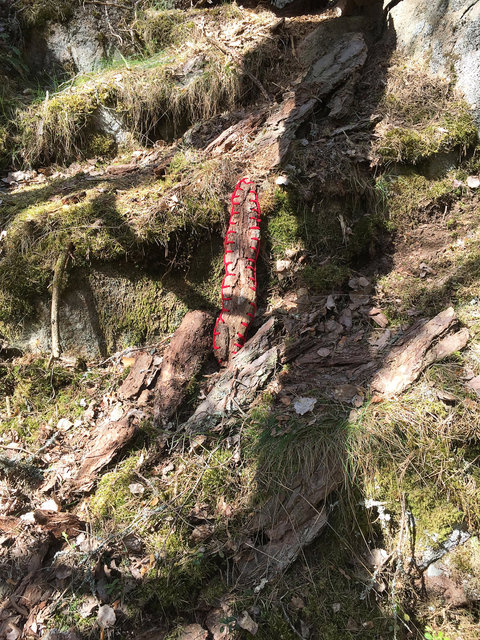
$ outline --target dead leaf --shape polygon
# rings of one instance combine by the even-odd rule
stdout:
[[[478,394],[480,395],[480,376],[476,376],[467,382],[467,386]]]
[[[74,423],[69,420],[65,418],[62,418],[58,421],[57,426],[57,430],[64,431],[69,430],[73,425],[74,427]]]
[[[133,484],[129,484],[129,491],[134,495],[142,495],[145,491],[145,487],[140,483],[131,483]]]
[[[317,354],[321,357],[328,357],[331,353],[331,349],[325,348],[321,348],[317,350]]]
[[[469,188],[474,189],[478,189],[480,186],[480,180],[478,176],[468,176],[466,180],[466,183]]]
[[[387,318],[379,308],[373,307],[368,314],[371,319],[379,326],[382,328],[386,328],[389,323]]]
[[[241,615],[238,617],[237,622],[240,627],[248,632],[253,635],[256,635],[258,628],[258,624],[254,622],[250,616],[247,611],[243,611]]]
[[[293,595],[290,602],[292,607],[297,610],[301,610],[301,609],[305,608],[305,603],[301,597],[295,595]]]
[[[214,530],[214,526],[210,524],[203,524],[196,527],[192,532],[190,539],[194,542],[201,542],[205,540],[213,534]]]
[[[335,300],[334,299],[333,295],[330,294],[327,298],[326,304],[326,308],[329,310],[332,310],[336,308]]]
[[[96,606],[98,606],[98,603],[95,597],[89,595],[82,603],[78,611],[80,617],[84,619],[89,617]]]
[[[233,508],[225,501],[224,496],[220,497],[217,503],[217,512],[227,518],[230,518],[233,514]]]
[[[99,609],[97,616],[97,620],[99,624],[103,629],[111,627],[115,625],[116,619],[116,615],[114,609],[108,605],[101,605]]]
[[[360,630],[361,628],[357,623],[352,617],[349,617],[347,622],[346,629],[348,631],[350,631],[355,632]]]
[[[303,415],[308,412],[312,411],[318,399],[306,397],[300,397],[295,400],[293,404],[295,410],[298,415]]]

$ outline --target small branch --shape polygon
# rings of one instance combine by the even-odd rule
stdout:
[[[130,11],[132,8],[131,6],[123,5],[112,2],[97,0],[84,0],[84,4],[89,4],[106,6],[110,6],[119,9],[121,9]]]
[[[52,287],[51,320],[51,341],[52,345],[50,363],[51,360],[59,358],[60,354],[59,312],[59,302],[61,290],[61,286],[64,272],[67,264],[68,258],[73,247],[71,242],[63,251],[57,259],[55,266]]]

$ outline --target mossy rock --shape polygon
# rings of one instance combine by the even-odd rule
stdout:
[[[427,124],[421,128],[407,127],[394,127],[386,132],[379,143],[378,152],[384,163],[395,162],[411,165],[415,165],[439,153],[444,153],[456,149],[463,153],[476,144],[478,137],[478,131],[473,117],[466,105],[460,104],[456,112],[453,108],[453,115],[445,114],[442,119],[431,124]]]

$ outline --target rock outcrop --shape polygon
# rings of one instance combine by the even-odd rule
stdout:
[[[470,0],[403,0],[391,9],[389,14],[396,37],[398,47],[403,48],[408,55],[422,56],[429,65],[432,72],[445,74],[449,76],[453,73],[457,76],[457,86],[463,93],[467,101],[475,110],[477,122],[480,122],[480,85],[478,81],[480,74],[480,3]],[[385,9],[392,2],[385,2]]]

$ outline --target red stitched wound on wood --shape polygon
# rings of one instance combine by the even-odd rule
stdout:
[[[260,210],[255,184],[245,177],[236,186],[231,198],[232,203],[229,226],[225,236],[225,252],[224,257],[225,273],[222,283],[222,310],[216,322],[213,337],[213,348],[220,363],[226,363],[245,343],[247,330],[253,319],[256,309],[256,266],[260,241]]]

